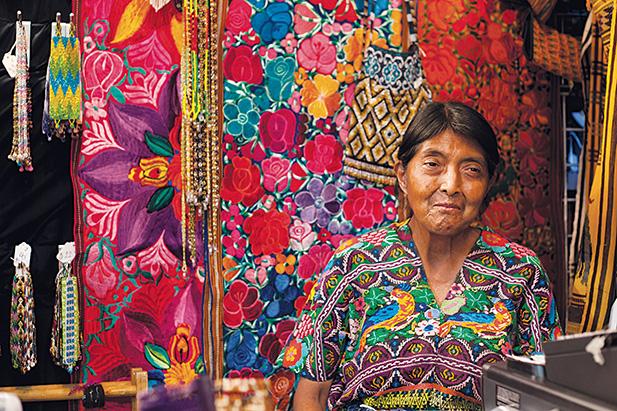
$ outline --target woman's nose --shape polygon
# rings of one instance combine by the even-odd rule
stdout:
[[[447,167],[442,175],[441,174],[440,190],[449,196],[453,196],[460,192],[460,187],[461,177],[460,173],[456,168],[452,167]]]

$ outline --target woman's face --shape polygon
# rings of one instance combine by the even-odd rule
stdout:
[[[419,145],[416,153],[405,169],[399,162],[396,167],[397,177],[401,188],[405,194],[409,205],[412,210],[415,221],[433,234],[446,235],[456,235],[463,231],[478,218],[483,201],[489,187],[489,174],[484,152],[478,143],[447,130]]]

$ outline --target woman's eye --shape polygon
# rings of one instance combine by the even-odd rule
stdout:
[[[432,168],[440,166],[439,165],[439,164],[433,161],[427,161],[423,164],[426,164],[424,165]]]
[[[470,174],[475,175],[479,175],[482,173],[482,169],[478,167],[468,167],[467,170]]]

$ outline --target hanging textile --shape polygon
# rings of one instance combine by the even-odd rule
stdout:
[[[223,66],[224,78],[223,176],[221,181],[223,262],[226,292],[224,297],[225,361],[227,376],[267,376],[279,408],[286,408],[296,375],[276,362],[318,273],[322,271],[334,249],[350,237],[396,219],[397,209],[393,190],[365,180],[352,178],[342,172],[344,147],[349,137],[349,115],[362,62],[365,34],[359,17],[363,15],[362,2],[313,0],[285,1],[231,0],[225,26]],[[495,1],[446,0],[437,2],[418,2],[418,40],[426,55],[422,57],[422,67],[434,100],[461,100],[480,110],[496,128],[504,161],[483,222],[512,240],[525,244],[536,251],[553,279],[561,272],[558,240],[561,214],[558,196],[550,196],[552,185],[549,171],[553,165],[549,150],[552,109],[548,97],[547,73],[530,64],[523,54],[516,12],[504,10]],[[374,44],[400,52],[405,15],[399,1],[376,1]]]
[[[600,34],[604,56],[604,60],[607,62],[611,48],[615,41],[613,36],[611,36],[611,31],[614,9],[614,2],[611,0],[594,0],[587,2],[591,7],[590,13],[594,15],[600,30]]]
[[[585,133],[579,160],[579,170],[572,240],[570,246],[569,268],[568,272],[573,273],[577,271],[577,263],[580,259],[589,260],[589,237],[586,219],[590,189],[594,174],[600,158],[600,151],[602,140],[602,130],[606,84],[606,62],[601,37],[601,30],[595,14],[589,13],[582,40],[581,63],[583,74],[583,89],[585,100]],[[571,294],[569,305],[569,318],[574,319],[579,318],[575,322],[580,321],[584,300]]]
[[[415,2],[404,2],[409,24],[408,30],[404,30],[404,44],[409,44],[409,49],[402,52],[390,50],[371,44],[371,35],[374,22],[374,14],[368,12],[376,6],[371,0],[372,7],[368,7],[369,1],[365,2],[366,37],[364,41],[364,61],[355,90],[350,113],[349,135],[345,146],[344,173],[354,177],[386,185],[394,185],[396,181],[394,166],[397,160],[396,151],[403,136],[416,113],[430,101],[431,95],[422,70],[420,51],[418,46],[414,27],[416,23],[414,18]]]
[[[532,18],[532,36],[533,50],[529,57],[537,64],[544,69],[567,79],[578,82],[582,82],[582,74],[580,52],[581,46],[579,40],[574,37],[560,33],[556,30],[544,25],[535,18]]]
[[[617,243],[617,238],[611,229],[617,225],[617,209],[614,205],[615,193],[615,185],[617,181],[617,116],[617,70],[616,19],[614,13],[617,2],[612,1],[613,16],[609,36],[603,35],[607,25],[601,22],[600,13],[596,14],[598,29],[596,36],[592,32],[591,47],[596,53],[592,58],[597,57],[598,38],[602,40],[602,49],[606,37],[611,38],[606,66],[606,88],[604,92],[604,106],[599,157],[592,177],[588,201],[584,209],[586,212],[579,217],[583,220],[582,231],[578,234],[579,240],[577,258],[577,269],[571,291],[567,331],[571,333],[590,331],[601,329],[606,325],[610,308],[615,299],[615,278]],[[590,83],[590,97],[601,93],[601,79],[592,76]],[[590,111],[597,108],[597,103],[590,99],[589,106]],[[593,167],[596,163],[585,159],[586,166]],[[606,11],[607,2],[601,0],[603,11]],[[587,137],[595,131],[593,127],[587,130]],[[586,142],[586,148],[590,147],[594,140]],[[592,3],[592,13],[598,5]],[[597,114],[589,119],[596,120]]]
[[[504,7],[516,10],[518,22],[523,40],[523,50],[527,58],[531,60],[536,65],[547,71],[572,81],[582,82],[582,73],[580,55],[581,44],[579,38],[561,33],[545,24],[556,3],[554,0],[538,0],[530,2],[526,0],[500,0]]]
[[[33,171],[32,159],[30,151],[30,145],[29,136],[31,125],[30,119],[31,107],[31,99],[28,81],[29,76],[28,67],[28,42],[25,25],[24,26],[21,21],[16,23],[16,47],[17,67],[15,81],[13,105],[13,135],[12,148],[8,158],[16,162],[21,172],[26,171]]]
[[[13,281],[10,321],[10,346],[13,368],[18,369],[23,375],[31,370],[37,363],[36,336],[36,330],[34,310],[34,297],[30,267],[31,248],[27,243],[22,243],[15,248],[14,264],[15,266],[15,275]]]
[[[57,256],[59,268],[55,283],[56,289],[56,296],[54,307],[50,353],[56,365],[64,368],[71,374],[80,359],[80,350],[81,342],[78,285],[77,277],[72,270],[72,265],[75,254],[75,244],[71,242],[58,247],[59,251]]]
[[[81,80],[80,76],[81,66],[80,43],[76,35],[76,29],[73,23],[67,24],[52,23],[52,34],[45,95],[45,108],[43,122],[43,133],[47,135],[49,140],[54,136],[63,140],[68,136],[76,139],[81,134]],[[68,31],[68,35],[63,34],[63,30]]]
[[[218,0],[184,0],[183,6],[185,29],[181,69],[182,99],[182,135],[181,139],[182,161],[182,180],[184,189],[182,193],[182,219],[183,270],[186,271],[188,263],[192,266],[196,265],[197,245],[205,242],[205,287],[208,291],[204,297],[204,312],[210,313],[204,319],[205,338],[204,343],[204,357],[206,370],[214,378],[223,378],[223,340],[222,319],[223,280],[221,272],[220,241],[220,187],[220,161],[219,86],[219,18],[220,8]]]
[[[190,254],[183,258],[184,243],[182,234],[183,214],[182,97],[180,69],[183,38],[183,15],[181,2],[169,2],[158,11],[146,0],[87,0],[81,2],[79,25],[84,26],[82,76],[84,106],[83,133],[74,164],[76,176],[75,195],[79,200],[76,212],[77,247],[76,270],[83,286],[80,295],[84,328],[80,379],[85,383],[126,378],[134,366],[149,371],[150,385],[189,383],[204,371],[203,333],[204,265],[204,241],[196,241],[194,260]],[[109,401],[111,407],[124,408]]]

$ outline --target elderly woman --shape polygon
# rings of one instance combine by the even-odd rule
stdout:
[[[483,365],[501,360],[508,354],[527,355],[542,351],[542,343],[561,333],[548,278],[537,257],[532,251],[479,225],[480,214],[499,159],[496,137],[487,121],[476,111],[460,103],[431,103],[415,117],[400,146],[396,168],[398,182],[412,215],[410,219],[371,231],[342,245],[333,255],[313,290],[283,356],[283,363],[301,374],[293,404],[297,410],[415,409],[468,410],[481,408],[481,377]]]

